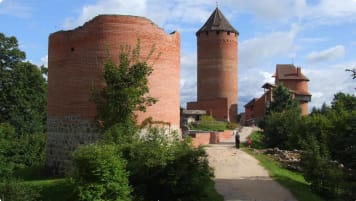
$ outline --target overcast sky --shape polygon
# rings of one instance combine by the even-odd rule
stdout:
[[[263,93],[262,85],[266,82],[273,83],[272,74],[274,73],[276,64],[286,64],[292,63],[302,68],[302,73],[310,79],[309,89],[312,94],[312,100],[310,107],[320,107],[323,102],[330,104],[334,94],[341,91],[347,93],[355,94],[356,80],[352,80],[350,72],[345,72],[345,68],[356,68],[356,0],[220,0],[217,5],[230,22],[240,33],[239,40],[238,64],[239,72],[238,76],[239,84],[239,112],[243,112],[243,105],[253,98],[258,97]],[[185,107],[186,101],[196,101],[196,38],[195,33],[204,23],[216,7],[216,0],[74,0],[51,0],[47,1],[33,0],[0,0],[0,31],[8,36],[14,36],[19,40],[20,48],[26,52],[28,60],[38,65],[47,65],[48,43],[48,34],[61,30],[69,30],[81,25],[99,14],[114,14],[144,16],[149,19],[169,33],[176,30],[181,33],[181,106]]]

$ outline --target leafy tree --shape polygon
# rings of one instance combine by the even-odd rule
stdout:
[[[352,73],[352,75],[351,75],[353,79],[356,79],[356,68],[352,68],[354,69],[346,69],[346,71],[348,71]]]
[[[0,178],[10,177],[13,171],[17,169],[38,165],[41,165],[44,160],[45,134],[38,134],[24,135],[18,136],[15,131],[14,127],[7,123],[0,123]]]
[[[291,93],[290,93],[289,89],[282,84],[278,84],[276,88],[274,88],[272,93],[273,95],[273,100],[270,105],[270,106],[268,109],[268,113],[276,112],[280,112],[279,113],[289,109],[295,108],[298,106],[296,101],[292,99]]]
[[[135,122],[135,111],[146,111],[146,107],[154,104],[156,100],[148,95],[149,91],[148,85],[148,77],[153,71],[152,67],[145,61],[139,60],[140,54],[140,43],[138,39],[136,46],[132,51],[132,53],[130,47],[122,48],[119,57],[121,63],[117,64],[109,57],[105,60],[103,78],[105,82],[105,86],[102,90],[98,91],[94,89],[93,94],[94,102],[96,103],[98,112],[97,119],[102,123],[104,128],[107,129],[118,123]]]
[[[90,201],[94,200],[99,201],[131,201],[131,188],[128,182],[128,173],[125,169],[126,162],[119,155],[115,146],[111,145],[97,145],[93,144],[80,147],[79,149],[75,151],[73,155],[74,169],[74,175],[73,177],[77,185],[76,184],[77,199],[83,201]]]
[[[316,112],[313,112],[310,116],[303,118],[301,129],[299,129],[300,135],[304,137],[304,152],[302,160],[303,161],[305,177],[310,181],[314,189],[325,196],[335,200],[335,197],[341,197],[343,194],[343,200],[355,200],[356,196],[355,192],[356,188],[356,146],[356,96],[341,93],[337,93],[334,97],[331,108],[326,106]]]
[[[46,96],[47,86],[46,81],[43,77],[40,69],[35,65],[25,61],[25,53],[18,48],[18,43],[16,37],[6,37],[4,34],[0,33],[0,122],[8,122],[15,128],[17,135],[20,135],[44,132],[44,128],[46,116]]]
[[[264,143],[269,147],[278,147],[282,149],[289,149],[300,148],[300,144],[301,140],[298,131],[300,124],[301,118],[300,114],[301,112],[296,101],[292,99],[290,91],[283,84],[279,84],[276,88],[273,89],[273,100],[270,105],[267,111],[267,114],[261,124],[264,130]]]
[[[263,132],[264,136],[263,140],[265,144],[269,147],[278,147],[282,149],[291,149],[300,148],[301,142],[301,137],[298,132],[300,124],[301,118],[300,111],[298,107],[293,109],[289,109],[283,112],[277,113],[279,112],[274,112],[270,114],[265,117],[265,127]]]

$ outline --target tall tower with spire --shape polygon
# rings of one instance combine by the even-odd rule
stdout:
[[[197,102],[191,102],[187,104],[187,109],[200,109],[209,111],[213,115],[215,119],[236,122],[237,112],[238,88],[238,39],[239,33],[228,21],[218,7],[213,12],[204,25],[196,32],[197,40],[197,60],[198,64],[197,73]]]

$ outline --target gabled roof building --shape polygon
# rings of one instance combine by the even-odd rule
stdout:
[[[301,111],[302,115],[308,115],[308,104],[311,100],[311,95],[308,89],[308,84],[309,80],[306,76],[302,74],[300,67],[296,67],[292,64],[276,64],[276,71],[273,76],[275,79],[275,84],[266,83],[261,87],[264,88],[264,94],[259,98],[254,98],[245,105],[245,114],[244,119],[245,123],[250,124],[256,123],[260,121],[264,116],[268,107],[273,100],[273,96],[272,91],[275,86],[279,84],[282,84],[290,90],[292,97],[298,101]]]

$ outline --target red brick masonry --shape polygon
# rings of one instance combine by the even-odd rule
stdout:
[[[216,144],[220,142],[221,141],[229,139],[232,137],[233,131],[231,130],[224,130],[226,131],[214,132],[199,132],[191,135],[193,144],[193,146],[198,147],[199,145]]]

